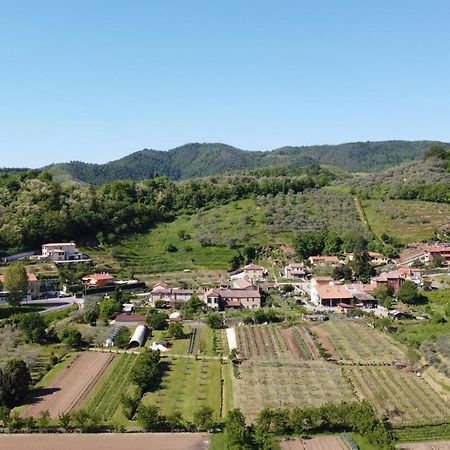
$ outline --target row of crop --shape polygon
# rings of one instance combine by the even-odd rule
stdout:
[[[187,352],[189,353],[187,354],[192,354],[194,349],[196,338],[197,332],[197,328],[193,328],[191,331],[189,339],[188,348]]]
[[[310,360],[314,358],[310,350],[306,344],[299,331],[297,328],[293,328],[295,329],[292,329],[292,335],[297,343],[301,349],[306,359]]]
[[[129,384],[129,375],[138,358],[134,355],[129,355],[124,354],[116,356],[117,359],[107,375],[103,377],[99,390],[94,395],[87,403],[87,408],[88,412],[99,415],[104,420],[110,419],[114,414],[120,404],[121,397]]]

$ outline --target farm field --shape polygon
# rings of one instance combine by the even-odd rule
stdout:
[[[384,233],[394,236],[399,239],[403,244],[411,243],[429,239],[434,236],[434,230],[445,223],[450,215],[450,205],[430,202],[410,200],[363,200],[362,204],[369,224],[375,235],[379,237]]]
[[[314,332],[318,335],[318,339],[325,348],[330,350],[331,355],[340,362],[345,364],[349,364],[353,363],[365,365],[372,364],[391,364],[397,361],[401,361],[405,359],[404,352],[387,337],[378,331],[371,328],[364,324],[346,320],[333,320],[310,328]],[[331,345],[334,349],[330,349]]]
[[[220,371],[225,369],[218,360],[186,358],[176,358],[172,359],[166,358],[163,360],[169,364],[169,369],[164,376],[162,382],[161,386],[157,391],[145,394],[142,400],[144,404],[158,406],[164,414],[171,414],[177,411],[181,412],[184,418],[188,420],[193,420],[193,415],[196,410],[203,406],[210,406],[214,411],[216,419],[221,416],[221,379],[223,376]]]
[[[83,406],[88,412],[98,416],[101,420],[106,421],[116,420],[121,422],[126,420],[121,411],[121,395],[127,393],[132,387],[129,379],[130,373],[138,359],[136,355],[130,354],[118,354],[110,365],[104,375],[91,392],[86,402]]]
[[[80,409],[81,406],[91,390],[101,377],[114,358],[114,354],[110,354],[97,352],[83,352],[72,361],[71,364],[61,370],[55,378],[44,387],[35,391],[35,395],[21,413],[23,417],[29,416],[36,417],[43,411],[48,410],[52,419],[57,419],[59,414]]]
[[[269,407],[273,408],[280,407],[285,408],[292,407],[319,406],[325,403],[338,403],[342,401],[355,401],[349,382],[343,377],[340,366],[326,361],[308,361],[286,364],[278,363],[270,364],[258,363],[251,361],[245,361],[239,367],[239,378],[233,377],[233,393],[234,407],[240,408],[249,421],[254,420],[260,410]]]
[[[287,329],[283,329],[273,325],[256,325],[254,326],[240,326],[235,328],[238,351],[243,358],[261,361],[276,361],[307,360],[318,359],[319,355],[318,351],[311,337],[304,328],[298,326]]]
[[[4,434],[0,436],[0,449],[5,450],[43,450],[55,449],[74,450],[92,449],[101,450],[121,450],[125,449],[142,450],[154,449],[163,450],[206,450],[209,446],[209,436],[204,433],[147,433],[117,434],[112,433],[98,434],[86,434],[73,433],[69,434]]]
[[[442,423],[450,418],[450,405],[422,379],[418,378],[415,373],[410,373],[391,367],[352,367],[344,369],[344,373],[351,381],[359,398],[368,400],[379,415],[388,417],[394,426],[415,425],[423,424]]]

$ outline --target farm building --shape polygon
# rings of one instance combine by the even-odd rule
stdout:
[[[340,285],[318,285],[311,288],[311,301],[315,304],[319,306],[331,307],[335,307],[339,304],[353,304],[353,296],[344,286]]]
[[[119,333],[120,331],[123,327],[122,325],[119,325],[115,326],[111,333],[105,340],[103,347],[110,347],[114,346],[114,340]]]
[[[137,326],[132,336],[128,345],[128,348],[134,348],[143,347],[145,344],[147,340],[149,333],[148,327],[144,325],[141,325]]]
[[[151,295],[151,301],[154,302],[160,300],[166,301],[171,304],[183,303],[187,301],[191,298],[194,293],[200,294],[204,293],[202,291],[198,292],[190,289],[184,289],[176,287],[170,287],[165,283],[159,283],[152,288]]]
[[[230,273],[231,280],[245,279],[251,282],[259,281],[263,280],[267,272],[265,268],[261,266],[252,263],[247,265],[240,269],[235,272]]]
[[[147,318],[143,315],[135,314],[120,314],[115,318],[115,322],[116,324],[137,325],[144,324],[146,319]]]

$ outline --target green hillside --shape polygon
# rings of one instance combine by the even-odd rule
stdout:
[[[284,147],[271,151],[245,151],[221,143],[189,144],[168,151],[142,150],[120,159],[103,164],[92,164],[76,161],[60,164],[55,164],[46,168],[59,179],[72,179],[93,184],[99,184],[115,180],[128,179],[142,179],[161,174],[175,180],[206,176],[226,172],[273,166],[302,167],[314,164],[324,164],[333,165],[352,172],[371,172],[380,170],[420,158],[431,141],[381,141],[379,142],[361,142],[332,145],[293,147]]]

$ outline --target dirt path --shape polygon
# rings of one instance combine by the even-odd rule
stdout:
[[[101,377],[116,355],[113,354],[90,352],[83,352],[46,387],[37,391],[35,396],[22,412],[22,417],[31,416],[37,418],[42,411],[48,410],[52,419],[57,419],[59,414],[70,411],[80,409],[83,403],[94,386]]]
[[[303,439],[285,440],[280,443],[281,450],[347,450],[347,446],[339,436],[321,436],[310,439]]]
[[[31,434],[0,435],[0,448],[3,450],[81,450],[122,450],[126,449],[141,450],[206,450],[209,446],[209,438],[207,434],[193,433],[141,433],[119,434],[108,433],[102,434],[75,434]]]

